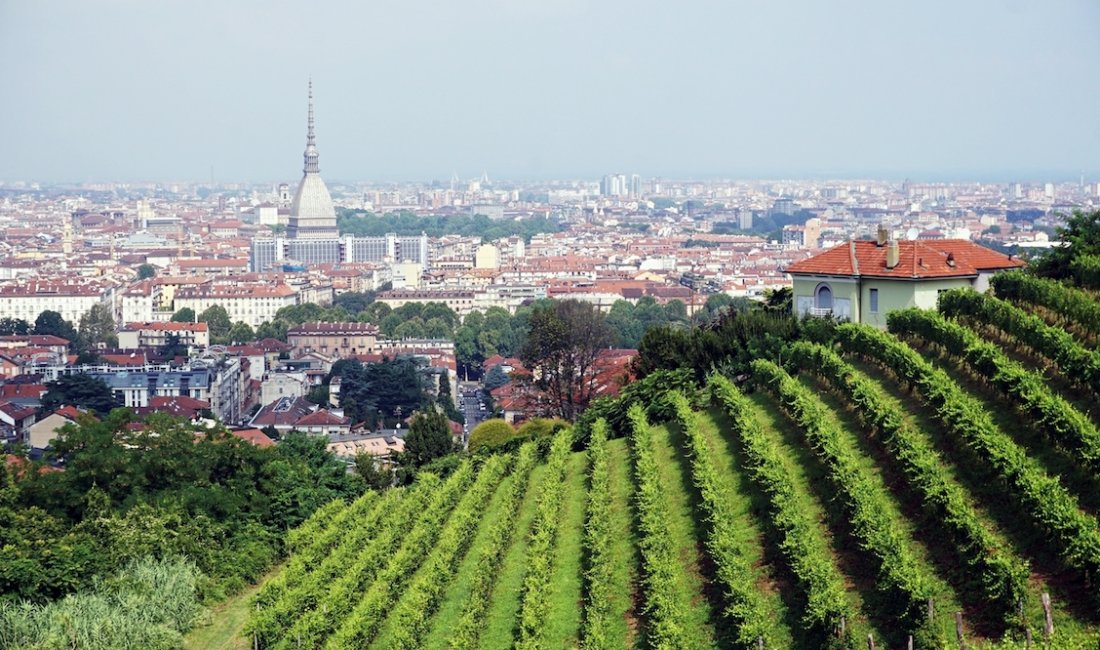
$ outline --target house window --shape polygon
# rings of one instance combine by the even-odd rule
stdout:
[[[876,288],[870,288],[869,293],[870,313],[878,313],[879,309],[879,290]]]
[[[831,310],[833,306],[833,298],[831,290],[828,284],[823,284],[818,287],[816,294],[816,308],[824,310]]]

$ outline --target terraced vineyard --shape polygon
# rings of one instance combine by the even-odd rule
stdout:
[[[941,295],[942,312],[910,310],[890,314],[889,333],[851,324],[839,325],[832,345],[796,342],[781,355],[784,366],[758,359],[743,384],[715,374],[694,392],[665,391],[658,404],[623,404],[620,432],[599,419],[577,452],[570,430],[512,454],[470,459],[444,481],[427,474],[411,486],[324,508],[289,537],[293,555],[285,570],[260,589],[248,630],[260,648],[867,648],[1099,648],[1100,632],[1100,412],[1095,408],[1100,364],[1094,347],[1096,302],[1085,292],[1010,274],[995,285],[1005,300],[962,291]]]

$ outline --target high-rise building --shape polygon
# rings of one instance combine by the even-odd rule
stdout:
[[[291,239],[321,239],[338,237],[335,209],[328,189],[320,175],[319,160],[314,128],[314,115],[312,89],[312,83],[310,80],[308,98],[307,141],[303,156],[304,160],[303,176],[293,200],[287,233]]]

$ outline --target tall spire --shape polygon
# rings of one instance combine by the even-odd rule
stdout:
[[[314,116],[312,86],[312,81],[310,78],[308,88],[308,109],[307,132],[307,141],[304,156],[304,174],[319,173],[319,156],[316,145],[316,141],[314,129]]]

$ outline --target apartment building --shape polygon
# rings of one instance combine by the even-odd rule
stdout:
[[[123,349],[147,348],[159,348],[166,345],[170,336],[178,337],[179,343],[185,345],[190,349],[205,349],[210,345],[208,324],[203,322],[193,323],[167,322],[128,322],[118,331],[119,347]]]
[[[24,320],[33,324],[41,313],[48,310],[60,313],[63,319],[74,324],[79,323],[81,317],[92,307],[101,303],[111,303],[113,298],[113,287],[95,283],[75,284],[41,281],[31,281],[0,285],[0,313],[7,317]]]
[[[198,315],[214,304],[224,307],[232,322],[242,321],[255,328],[265,322],[273,320],[279,309],[297,304],[299,296],[294,289],[284,284],[258,283],[206,284],[181,288],[176,291],[173,306],[175,310],[190,308]]]
[[[378,326],[370,323],[352,322],[326,323],[313,322],[290,327],[287,332],[287,341],[292,347],[291,354],[292,358],[297,358],[309,353],[316,352],[335,358],[342,358],[374,353],[377,349]]]

